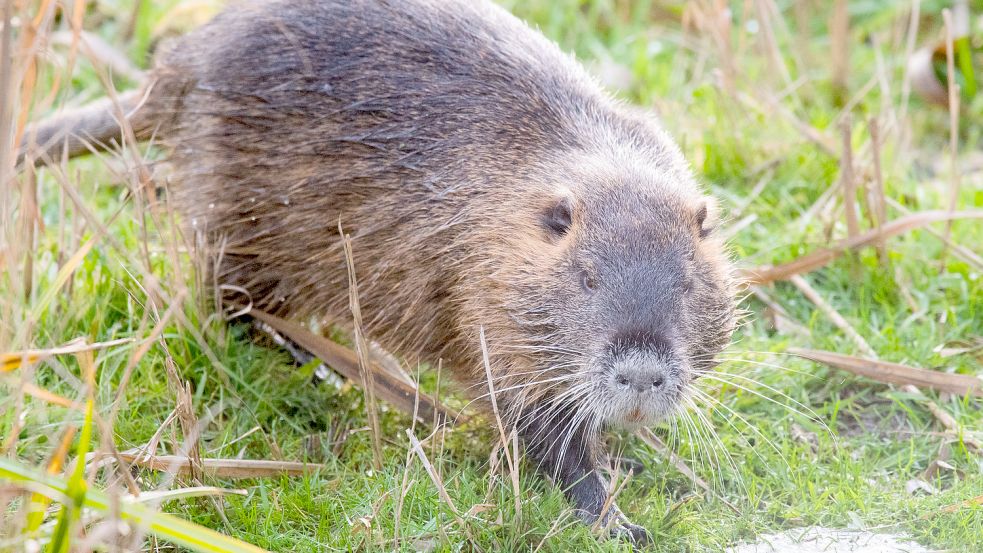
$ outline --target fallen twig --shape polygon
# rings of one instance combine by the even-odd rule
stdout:
[[[851,238],[842,240],[830,248],[824,249],[808,254],[788,263],[776,266],[765,266],[741,270],[741,275],[749,284],[761,284],[788,279],[794,275],[810,272],[826,265],[848,250],[873,245],[884,239],[936,222],[960,219],[983,219],[983,210],[944,211],[940,210],[931,210],[917,213],[896,219],[882,226]]]
[[[248,315],[269,325],[309,351],[346,378],[354,382],[360,382],[357,355],[351,350],[327,338],[313,333],[298,323],[288,321],[253,308]],[[378,396],[408,415],[414,416],[414,405],[419,395],[419,408],[416,415],[420,421],[433,420],[438,413],[444,420],[466,421],[458,412],[438,402],[399,379],[394,378],[374,362],[369,362]]]
[[[195,465],[195,470],[200,469],[204,475],[221,478],[252,478],[278,476],[282,475],[291,476],[303,476],[324,468],[322,464],[268,460],[254,460],[207,458],[201,458],[199,466]],[[189,473],[192,469],[192,460],[186,456],[167,455],[146,457],[142,455],[127,453],[120,453],[118,457],[127,462],[145,468],[158,471],[171,471],[176,469],[178,473]]]
[[[827,302],[804,278],[799,275],[793,275],[789,280],[815,305],[839,328],[848,336],[867,357],[874,359],[878,357],[873,349],[859,333],[850,325],[847,320]]]
[[[867,359],[825,351],[796,348],[790,348],[788,353],[882,382],[926,388],[961,395],[969,394],[974,396],[983,397],[983,380],[975,376],[945,373],[917,368],[897,363]]]

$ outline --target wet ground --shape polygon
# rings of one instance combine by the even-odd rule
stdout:
[[[936,550],[928,549],[903,536],[862,531],[816,527],[791,529],[782,533],[761,536],[757,542],[752,544],[743,544],[730,548],[726,553],[936,553]]]

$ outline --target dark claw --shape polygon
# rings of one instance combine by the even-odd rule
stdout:
[[[611,457],[608,462],[612,468],[620,467],[620,472],[623,474],[627,473],[629,470],[636,476],[643,472],[645,467],[642,463],[634,459],[625,457]]]
[[[611,530],[611,535],[616,538],[625,540],[637,547],[644,547],[648,545],[652,542],[652,536],[645,528],[634,524],[625,520],[615,526]]]
[[[612,538],[622,540],[632,544],[636,548],[643,548],[652,542],[652,536],[644,527],[633,524],[616,506],[612,506],[612,510],[604,518],[606,522],[604,527],[609,529],[609,533]]]

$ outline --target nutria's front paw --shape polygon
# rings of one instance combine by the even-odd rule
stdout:
[[[627,541],[637,548],[644,547],[652,542],[651,534],[643,527],[632,523],[614,504],[604,518],[604,524],[599,524],[599,521],[595,522],[595,526],[607,531],[611,538]]]
[[[652,536],[645,528],[632,523],[622,515],[610,528],[610,533],[612,537],[627,541],[637,547],[644,547],[652,542]]]

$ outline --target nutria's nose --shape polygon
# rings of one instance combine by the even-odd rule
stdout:
[[[614,376],[614,380],[619,387],[639,393],[643,393],[661,388],[665,382],[665,376],[660,369],[635,369],[625,368],[618,371]]]
[[[620,329],[611,338],[608,351],[611,362],[610,382],[615,388],[636,394],[660,393],[665,390],[667,381],[674,371],[673,367],[675,363],[671,338],[666,333],[650,328],[629,327]]]

